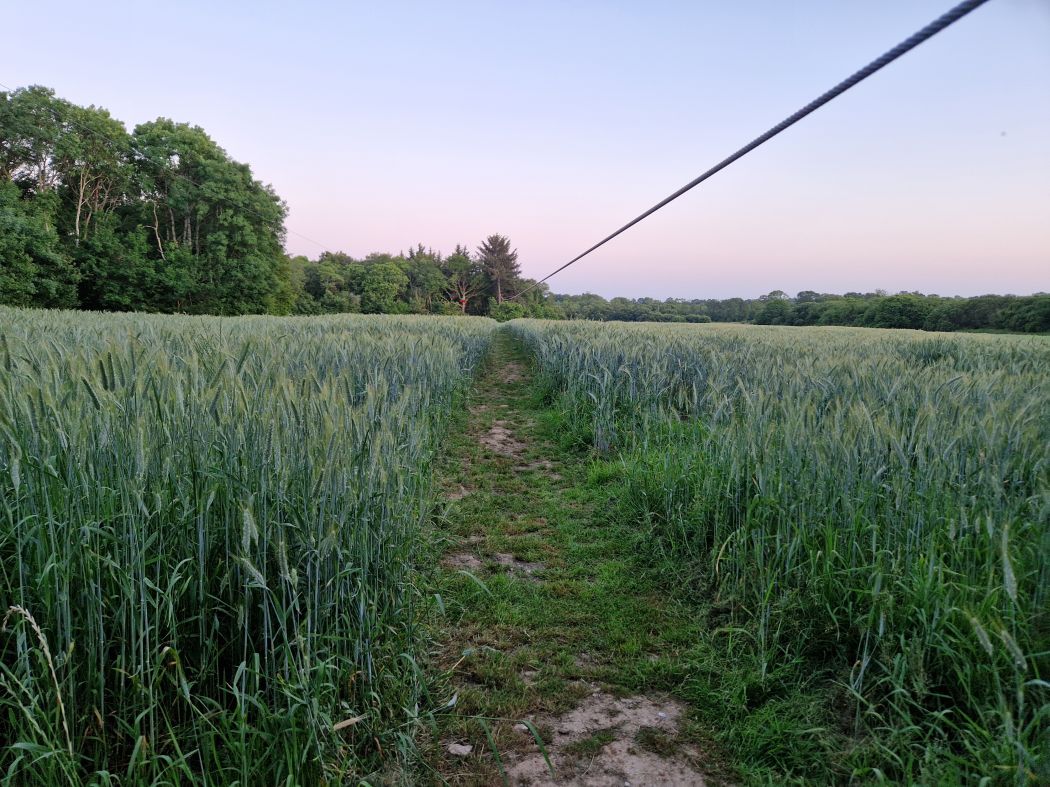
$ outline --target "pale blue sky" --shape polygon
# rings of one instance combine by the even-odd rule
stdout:
[[[951,0],[744,2],[514,2],[372,3],[266,2],[4,2],[0,82],[12,87],[44,83],[73,102],[102,105],[130,126],[161,115],[200,125],[236,158],[247,163],[290,204],[289,229],[355,255],[424,243],[448,251],[459,241],[474,245],[492,231],[509,235],[518,248],[526,275],[544,275],[949,8]],[[682,297],[752,296],[773,290],[917,289],[944,294],[1050,291],[1050,1],[992,0],[980,9],[552,281],[554,291]],[[289,250],[314,256],[323,249],[290,233]]]

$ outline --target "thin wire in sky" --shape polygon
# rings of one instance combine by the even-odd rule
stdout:
[[[586,250],[507,300],[512,300],[525,294],[577,262],[731,164],[851,88],[988,1],[986,0],[965,0],[899,44],[758,137]]]

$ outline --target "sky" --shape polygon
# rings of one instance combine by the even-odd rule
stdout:
[[[526,277],[542,277],[949,9],[953,0],[827,0],[470,2],[69,2],[0,0],[5,30],[0,55],[0,84],[13,88],[42,83],[76,104],[104,106],[130,127],[161,116],[198,125],[288,202],[288,252],[315,257],[325,249],[359,257],[373,251],[398,252],[420,243],[448,253],[458,242],[474,247],[493,232],[511,237]],[[767,292],[912,290],[949,295],[1050,291],[1050,0],[993,0],[549,282],[553,291],[666,298],[753,297]]]

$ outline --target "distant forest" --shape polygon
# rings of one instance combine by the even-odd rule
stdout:
[[[493,233],[474,249],[459,244],[448,256],[420,245],[401,253],[373,253],[361,259],[328,251],[315,260],[284,254],[286,206],[272,188],[255,179],[248,165],[235,161],[200,128],[162,118],[136,126],[131,132],[103,108],[78,106],[39,86],[0,93],[0,304],[31,307],[234,315],[238,314],[413,313],[488,315],[501,319],[528,316],[562,319],[689,322],[727,321],[782,325],[851,325],[939,330],[987,329],[1024,332],[1050,332],[1050,295],[947,298],[910,293],[849,293],[843,296],[803,292],[792,298],[778,291],[757,299],[694,300],[555,295],[521,276],[517,253],[507,237]]]
[[[883,292],[838,295],[804,291],[792,298],[780,290],[756,299],[669,299],[662,301],[649,298],[606,300],[596,295],[552,295],[550,301],[569,319],[688,322],[752,322],[757,324],[803,326],[826,325],[921,329],[930,331],[993,330],[1016,332],[1050,332],[1050,294],[1043,293],[1030,296],[987,295],[965,298],[906,292],[890,295]]]

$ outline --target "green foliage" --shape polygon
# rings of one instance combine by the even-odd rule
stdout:
[[[161,272],[149,261],[148,238],[145,230],[139,227],[132,231],[122,231],[115,216],[105,214],[95,218],[92,229],[75,248],[74,253],[80,277],[78,301],[84,309],[115,311],[152,310],[160,304],[152,295],[163,287],[169,292],[177,285],[161,280]]]
[[[247,318],[76,314],[0,308],[0,609],[0,782],[19,785],[110,784],[118,773],[120,784],[354,784],[409,753],[420,716],[428,702],[417,666],[419,600],[412,580],[421,524],[431,496],[427,472],[446,416],[487,346],[495,323],[484,320],[375,317]]]
[[[132,135],[102,109],[72,105],[45,88],[34,87],[0,94],[0,221],[4,221],[1,299],[9,304],[230,314],[287,311],[293,299],[282,271],[284,206],[271,189],[255,181],[248,166],[233,161],[201,129],[163,119],[138,126]]]
[[[499,304],[493,299],[490,303],[488,312],[489,316],[498,321],[503,322],[527,316],[527,310],[523,305],[515,301],[505,301]]]
[[[302,259],[302,283],[307,301],[297,307],[299,313],[331,313],[361,311],[368,313],[489,314],[488,304],[480,297],[492,284],[479,263],[465,247],[459,246],[449,258],[419,245],[406,256],[374,253],[361,260],[339,253],[323,253],[316,262]]]
[[[792,309],[791,304],[786,300],[781,298],[777,298],[766,301],[756,316],[755,322],[759,324],[774,325],[778,325],[791,324],[791,319]]]
[[[693,299],[614,298],[608,301],[594,294],[554,296],[548,300],[570,319],[637,322],[751,322],[770,325],[832,325],[921,329],[931,331],[981,330],[985,329],[1037,333],[1050,332],[1050,295],[1042,294],[1021,297],[988,295],[969,298],[945,298],[908,292],[888,297],[885,293],[849,293],[843,296],[804,291],[792,299],[780,290],[757,299]]]
[[[394,313],[399,296],[408,288],[409,279],[393,261],[375,261],[359,267],[355,272],[355,283],[361,297],[361,308],[364,313]]]
[[[564,319],[564,314],[555,306],[550,303],[542,296],[532,298],[523,298],[519,300],[506,300],[498,304],[495,299],[490,299],[488,304],[487,315],[500,322],[504,322],[525,317],[547,319]]]
[[[278,263],[276,279],[277,285],[269,297],[265,311],[270,314],[281,315],[288,315],[298,313],[300,295],[304,295],[305,273],[301,265],[294,263],[292,259],[283,254]]]
[[[455,250],[443,263],[443,271],[447,279],[446,292],[449,302],[458,307],[461,313],[476,313],[479,297],[487,288],[485,274],[477,260],[474,259],[466,247],[458,245]]]
[[[411,311],[417,313],[427,313],[435,311],[439,306],[439,302],[444,299],[447,283],[445,275],[441,268],[442,259],[440,254],[430,250],[424,250],[421,243],[415,249],[410,251],[407,257],[397,263],[407,277],[408,281],[405,291],[405,299],[410,306]]]
[[[139,168],[147,199],[140,206],[139,222],[152,227],[160,259],[180,250],[190,255],[184,268],[189,272],[189,280],[175,308],[183,311],[217,314],[261,313],[277,289],[285,208],[273,191],[254,180],[248,167],[233,161],[201,129],[163,119],[136,127],[133,137],[135,148],[142,153]]]
[[[68,112],[69,103],[55,97],[53,90],[38,86],[32,86],[12,93],[0,92],[0,180],[14,180],[33,193],[42,193],[54,186],[57,175],[51,156],[63,133],[63,122]]]
[[[938,336],[861,329],[799,330],[749,327],[603,326],[525,320],[508,324],[532,348],[547,391],[555,391],[573,430],[588,432],[597,450],[617,454],[625,474],[620,509],[676,589],[689,588],[696,604],[710,603],[731,672],[708,703],[728,706],[724,743],[743,751],[775,781],[880,776],[901,783],[1040,782],[1050,769],[1046,747],[1050,629],[1046,626],[1050,467],[1050,343],[1040,337]],[[883,313],[887,319],[912,305],[898,298]]]
[[[77,273],[68,257],[63,251],[58,238],[48,200],[28,201],[21,198],[20,189],[12,182],[0,182],[0,304],[23,306],[37,304],[50,307],[68,307],[76,305],[76,289]]]
[[[924,326],[934,304],[921,296],[906,294],[877,299],[865,313],[865,322],[869,327],[884,328],[908,328]]]
[[[37,86],[0,94],[0,222],[5,223],[0,262],[0,302],[13,305],[207,314],[452,313],[483,315],[513,296],[522,308],[498,309],[501,319],[527,317],[659,322],[753,322],[778,325],[849,325],[945,331],[983,329],[1023,332],[1050,332],[1050,295],[947,298],[909,293],[850,293],[843,297],[805,290],[792,299],[779,289],[757,299],[667,299],[556,295],[522,276],[517,252],[506,236],[490,234],[473,254],[461,244],[447,257],[420,244],[401,255],[374,253],[359,261],[343,253],[324,252],[316,261],[289,264],[283,251],[285,206],[271,188],[255,180],[249,167],[235,161],[199,127],[162,118],[137,126],[131,134],[103,108],[76,106]]]
[[[488,294],[501,304],[506,297],[514,294],[521,286],[520,267],[517,250],[512,248],[508,237],[493,233],[478,247],[477,254],[478,263],[488,279],[490,285]]]

